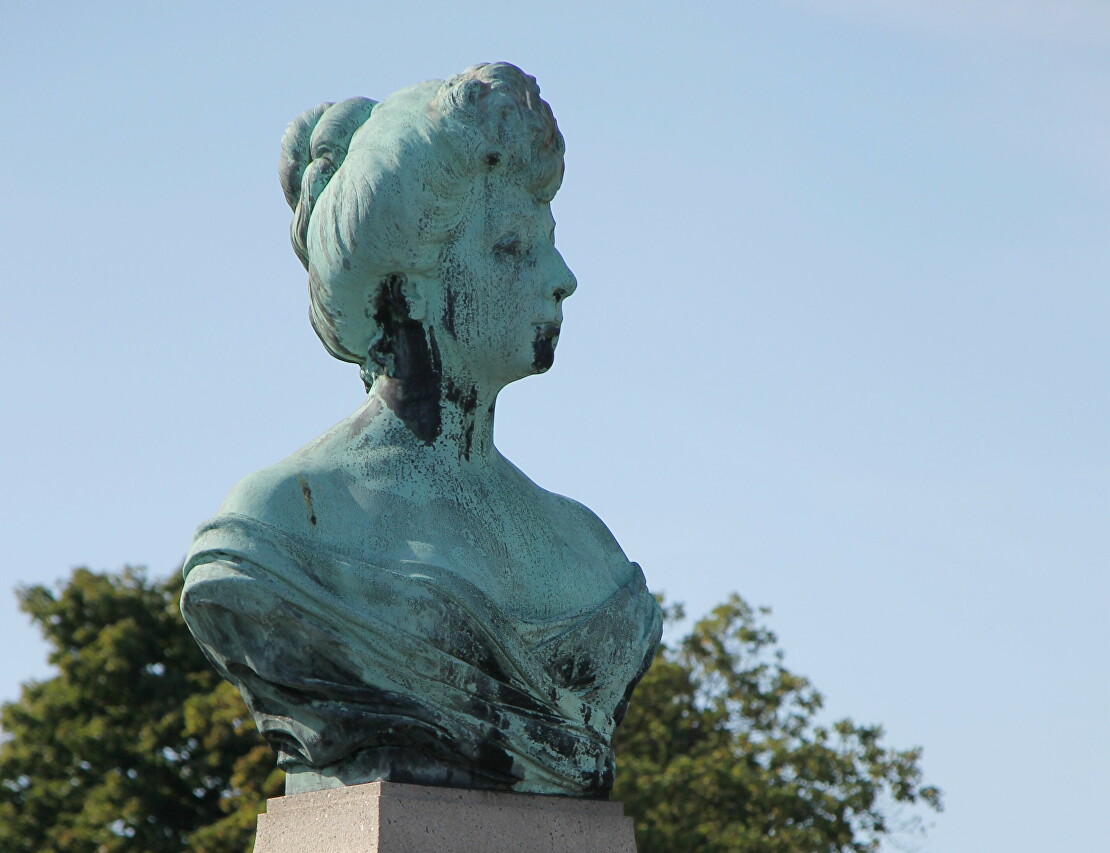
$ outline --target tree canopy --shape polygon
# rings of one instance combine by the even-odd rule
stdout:
[[[40,628],[51,647],[50,661],[59,671],[54,678],[25,685],[19,701],[4,705],[0,717],[5,740],[0,747],[0,850],[16,853],[58,853],[195,850],[201,853],[244,853],[252,841],[255,817],[265,797],[279,795],[282,778],[235,690],[212,670],[186,630],[177,606],[181,585],[179,577],[152,583],[141,570],[127,569],[117,574],[99,574],[78,568],[57,594],[41,585],[19,591],[20,606]]]
[[[847,718],[826,725],[819,720],[824,699],[807,680],[786,670],[776,636],[759,621],[769,611],[754,609],[736,594],[692,626],[691,632],[672,646],[662,646],[651,670],[638,687],[625,720],[615,738],[619,766],[613,794],[636,820],[640,853],[686,850],[755,853],[863,853],[877,849],[883,837],[921,835],[922,818],[913,805],[941,810],[940,790],[922,782],[921,749],[895,750],[882,745],[882,727],[857,725]],[[670,620],[682,619],[681,607],[671,607]]]
[[[19,590],[20,605],[45,634],[57,676],[25,685],[20,698],[0,710],[0,849],[14,853],[112,853],[116,851],[243,853],[252,845],[255,819],[266,798],[281,794],[283,779],[236,691],[213,672],[189,635],[179,614],[180,578],[152,582],[143,571],[129,568],[113,575],[78,569],[57,591],[38,585]],[[821,723],[822,696],[805,679],[786,670],[776,638],[759,620],[764,615],[734,595],[672,645],[664,645],[640,686],[616,738],[618,770],[614,795],[635,819],[640,853],[686,849],[748,853],[862,853],[876,849],[883,838],[912,830],[920,808],[940,809],[940,792],[922,782],[919,749],[895,750],[882,745],[882,728],[845,721]],[[680,608],[670,607],[671,619],[681,618]]]

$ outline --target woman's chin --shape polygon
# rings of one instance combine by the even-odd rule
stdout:
[[[532,367],[534,373],[545,373],[551,368],[554,362],[555,352],[555,338],[539,337],[533,343],[533,352]]]

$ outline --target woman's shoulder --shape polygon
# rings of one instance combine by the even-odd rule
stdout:
[[[516,480],[518,487],[539,495],[552,521],[564,530],[575,531],[607,557],[612,558],[624,563],[628,562],[626,555],[613,534],[597,514],[584,504],[574,499],[543,488],[533,481],[510,461],[501,456],[501,462]]]
[[[322,508],[318,506],[328,489],[325,484],[334,479],[334,473],[295,457],[290,457],[276,464],[247,475],[232,488],[219,508],[219,515],[234,515],[259,521],[285,531],[301,535],[311,533],[318,526]]]
[[[562,528],[568,535],[575,550],[581,554],[593,554],[598,568],[604,567],[617,585],[622,586],[640,571],[638,566],[630,561],[613,533],[595,512],[577,500],[552,492],[547,492],[554,514],[560,519]]]
[[[625,557],[624,553],[612,532],[595,512],[577,500],[552,492],[547,492],[554,508],[570,522],[593,538],[601,546],[606,550],[619,553],[621,557]]]
[[[280,462],[247,475],[233,487],[219,508],[219,515],[254,520],[312,545],[338,551],[377,556],[392,554],[390,533],[402,529],[410,533],[414,517],[419,515],[403,490],[393,487],[388,466],[366,466],[354,469],[342,459],[327,454],[298,451]]]

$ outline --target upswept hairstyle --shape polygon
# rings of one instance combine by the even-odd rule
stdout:
[[[363,97],[323,104],[302,114],[288,126],[282,140],[279,174],[286,199],[294,213],[290,234],[294,250],[309,273],[310,323],[329,352],[338,359],[363,365],[364,379],[382,371],[383,365],[369,352],[380,347],[382,332],[374,315],[383,289],[399,277],[437,278],[444,246],[471,207],[470,201],[485,176],[517,183],[543,202],[549,202],[562,184],[564,143],[548,104],[540,98],[536,80],[509,63],[477,64],[446,81],[428,81],[395,93],[379,103]]]

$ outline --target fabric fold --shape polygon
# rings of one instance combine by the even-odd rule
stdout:
[[[629,581],[599,605],[545,621],[524,620],[504,610],[479,588],[444,567],[412,561],[378,565],[318,546],[248,517],[225,513],[201,526],[186,561],[182,610],[189,628],[220,673],[240,689],[260,730],[277,753],[279,766],[290,772],[315,771],[346,784],[377,780],[600,797],[608,794],[614,771],[610,739],[628,693],[650,665],[661,634],[661,613],[637,566]]]

